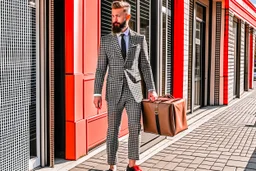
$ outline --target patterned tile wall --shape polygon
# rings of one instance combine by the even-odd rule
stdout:
[[[30,156],[30,132],[29,134],[30,128],[29,117],[33,115],[35,116],[36,94],[35,92],[36,88],[36,50],[35,42],[36,44],[35,31],[35,9],[29,6],[27,0],[1,0],[0,3],[0,164],[0,170],[3,171],[7,170],[11,171],[16,170],[28,170],[28,164]]]

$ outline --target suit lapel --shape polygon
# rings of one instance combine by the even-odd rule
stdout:
[[[129,43],[127,56],[125,62],[126,64],[127,59],[130,57],[131,51],[132,48],[130,48],[134,46],[135,42],[135,33],[130,29]]]
[[[118,43],[118,40],[117,35],[113,34],[112,38],[112,42],[113,46],[114,49],[113,49],[116,54],[117,52],[117,57],[118,55],[121,59],[121,60],[125,61],[124,60],[122,56],[121,49]]]

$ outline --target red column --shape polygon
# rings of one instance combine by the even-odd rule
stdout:
[[[229,12],[228,8],[229,8],[228,4],[226,4],[225,16],[225,20],[224,37],[224,49],[223,66],[223,85],[224,83],[223,88],[223,104],[226,105],[228,104],[228,55],[229,35]]]
[[[174,39],[173,48],[173,96],[178,98],[183,97],[183,88],[184,68],[184,0],[174,0],[174,28],[173,41]]]
[[[86,137],[85,122],[83,110],[83,61],[83,25],[83,0],[73,1],[75,0],[65,0],[65,76],[65,80],[66,117],[66,154],[65,158],[70,160],[74,160],[85,154],[86,154]]]

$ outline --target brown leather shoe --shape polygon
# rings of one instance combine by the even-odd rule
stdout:
[[[129,167],[129,166],[128,164],[126,171],[142,171],[142,170],[138,165],[132,166],[134,167]]]

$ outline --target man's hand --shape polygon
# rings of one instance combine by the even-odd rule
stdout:
[[[100,109],[101,109],[102,105],[102,97],[100,96],[94,96],[94,102],[93,100],[95,107],[95,108]]]
[[[157,93],[155,92],[157,91],[148,91],[148,99],[152,101],[155,101],[158,97]]]

